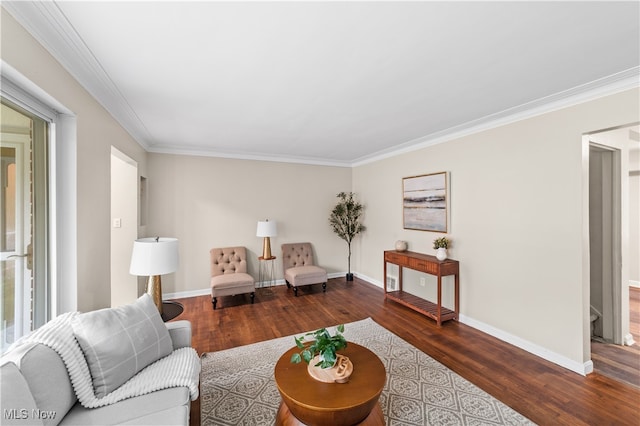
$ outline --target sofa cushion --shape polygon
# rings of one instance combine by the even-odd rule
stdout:
[[[7,358],[17,365],[22,375],[28,384],[37,407],[43,413],[56,413],[50,416],[41,416],[44,425],[57,425],[70,408],[74,405],[77,400],[66,368],[60,356],[52,349],[45,345],[34,343],[26,343],[17,347],[7,354]]]
[[[91,373],[95,395],[100,398],[116,389],[148,365],[172,353],[173,347],[169,333],[156,308],[149,294],[145,294],[132,304],[80,314],[73,318],[72,323],[74,334],[83,351]]]
[[[136,424],[145,425],[168,424],[181,424],[188,425],[190,401],[189,389],[185,387],[174,387],[127,399],[114,404],[92,409],[88,409],[77,404],[72,408],[63,420],[61,425],[121,424]],[[155,415],[162,413],[159,417]]]

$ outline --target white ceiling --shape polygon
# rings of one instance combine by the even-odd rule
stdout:
[[[639,85],[640,73],[640,2],[292,2],[173,2],[161,1],[65,2],[1,2],[3,6],[45,46],[148,151],[287,161],[350,166],[401,151],[442,141],[449,137],[563,105],[586,96],[596,96]]]

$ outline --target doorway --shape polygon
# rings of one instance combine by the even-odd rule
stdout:
[[[622,304],[617,302],[620,298],[621,288],[620,284],[621,260],[620,222],[621,216],[620,183],[620,150],[601,145],[591,142],[589,149],[589,215],[590,255],[590,306],[591,338],[612,343],[623,344],[619,329]]]
[[[639,259],[637,243],[640,238],[637,221],[640,192],[634,185],[633,177],[640,168],[637,152],[640,148],[639,127],[635,124],[592,134],[585,136],[588,152],[589,187],[588,192],[589,262],[589,276],[588,301],[586,310],[589,321],[590,358],[596,371],[622,381],[630,382],[624,377],[640,377],[640,352],[631,332],[630,298],[637,294],[630,291],[630,285],[640,279],[638,265]]]

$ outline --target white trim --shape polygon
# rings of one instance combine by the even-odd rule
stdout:
[[[77,129],[76,116],[67,108],[3,60],[0,62],[1,72],[1,94],[7,99],[50,123],[49,160],[50,173],[49,180],[49,225],[50,295],[49,317],[53,318],[62,313],[77,311],[77,164],[76,160],[77,146]]]
[[[582,375],[590,374],[593,370],[593,364],[591,359],[584,363],[580,363],[535,344],[526,340],[464,315],[460,314],[459,321],[464,324],[496,338],[526,351],[543,359]],[[171,293],[165,293],[162,299],[176,299],[206,295],[210,295],[210,288],[205,289]],[[382,283],[365,275],[354,272],[354,276],[382,289]],[[332,273],[327,275],[330,278],[336,278],[344,276],[346,272]],[[283,285],[285,280],[278,280],[277,285]]]
[[[210,150],[192,149],[185,147],[181,147],[175,146],[171,147],[163,146],[148,147],[147,152],[154,153],[181,155],[235,159],[254,161],[262,161],[301,164],[338,167],[352,167],[351,162],[342,162],[331,159],[318,159],[302,157],[286,157],[239,153],[228,153]]]
[[[640,67],[634,67],[625,71],[567,90],[496,113],[429,135],[421,137],[386,150],[357,159],[352,163],[352,167],[356,167],[442,143],[530,118],[561,109],[569,107],[634,88],[640,87]]]
[[[349,161],[288,157],[275,157],[256,154],[225,153],[191,147],[153,146],[151,134],[78,34],[55,2],[4,2],[3,7],[56,58],[69,73],[120,123],[145,150],[158,153],[229,158],[346,167],[355,167],[453,140],[468,135],[539,115],[640,86],[640,67],[634,67],[557,93],[438,132],[408,141],[400,145]]]
[[[201,296],[211,294],[210,287],[205,289],[192,290],[169,293],[163,293],[163,300],[178,299]],[[342,277],[345,276],[346,272],[339,272],[337,273],[331,273],[327,275],[329,279]],[[275,282],[275,286],[285,285],[285,279],[277,279]],[[256,281],[256,289],[263,288],[261,287],[262,283]]]
[[[78,34],[55,2],[51,1],[39,1],[35,2],[3,2],[3,7],[87,90],[132,136],[143,148],[148,149],[151,136],[147,129]]]
[[[629,286],[632,287],[636,288],[640,288],[640,281],[629,280]]]
[[[524,350],[530,353],[582,375],[588,374],[594,369],[591,360],[584,363],[580,363],[521,338],[467,316],[460,314],[459,321],[464,324],[490,335]]]
[[[582,375],[585,375],[593,372],[593,362],[590,360],[582,364],[566,357],[548,350],[542,347],[499,329],[459,313],[459,322],[497,338],[507,343],[511,344],[548,361],[561,366]],[[355,273],[357,277],[366,281],[378,287],[382,288],[382,283],[378,281],[361,274]]]

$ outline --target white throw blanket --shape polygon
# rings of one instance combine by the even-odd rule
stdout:
[[[157,390],[173,387],[189,387],[191,400],[197,399],[200,368],[200,361],[196,351],[191,347],[176,349],[169,355],[146,367],[117,389],[101,398],[95,397],[90,371],[81,348],[74,335],[70,320],[79,313],[74,312],[61,315],[44,325],[16,343],[19,344],[28,342],[41,343],[53,349],[62,359],[68,371],[76,395],[82,406],[89,408],[95,408],[111,404],[129,398],[153,392]]]

